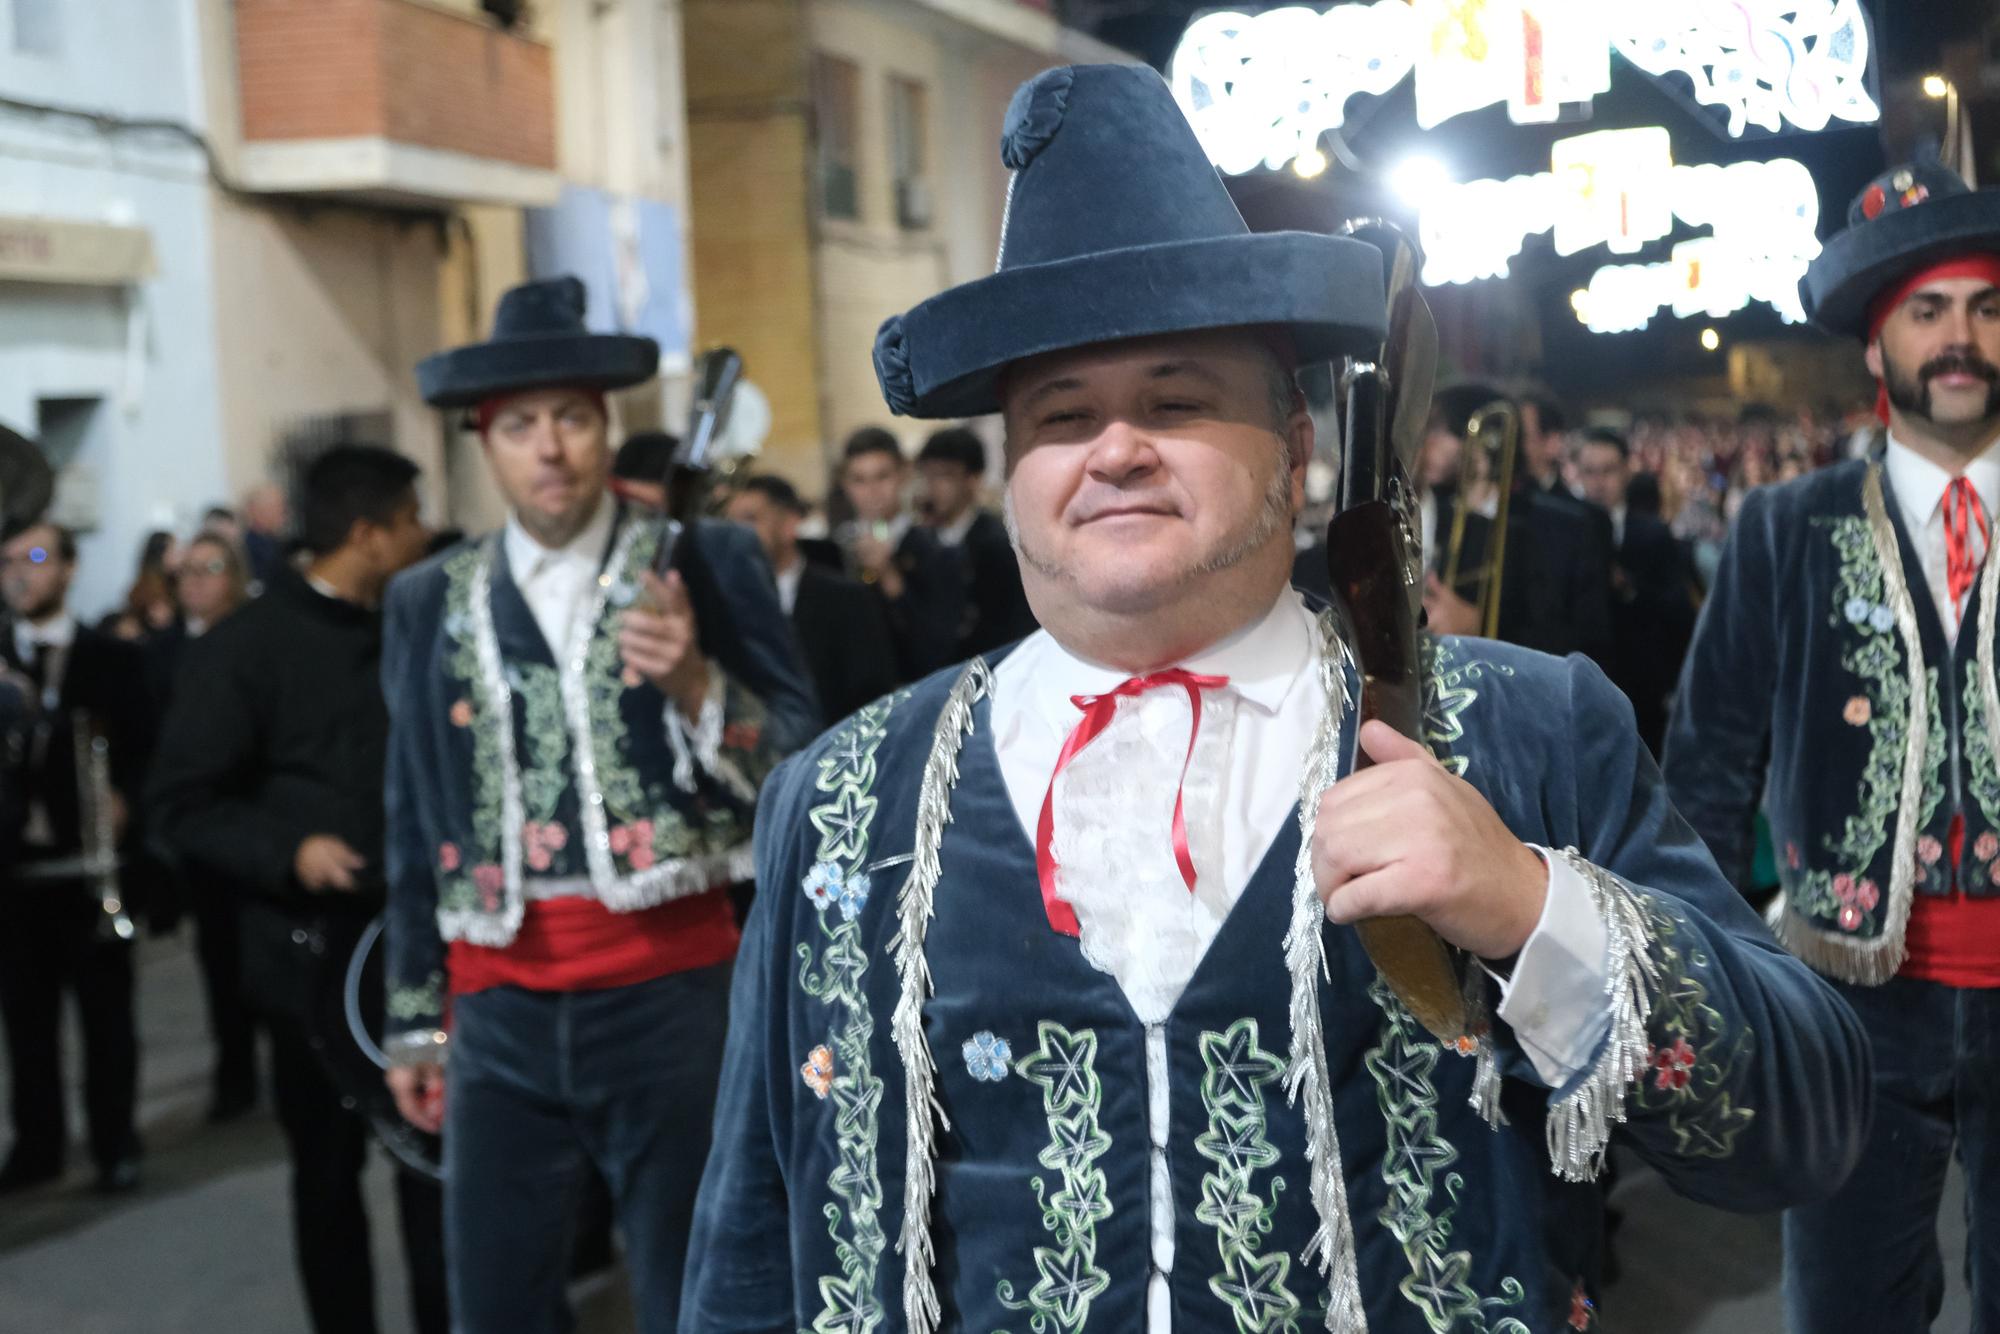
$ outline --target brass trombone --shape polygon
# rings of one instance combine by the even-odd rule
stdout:
[[[1458,491],[1441,579],[1444,586],[1463,597],[1462,588],[1470,587],[1470,600],[1479,613],[1480,636],[1497,638],[1512,489],[1521,428],[1518,410],[1509,399],[1495,399],[1473,413],[1468,423],[1458,471]],[[1490,535],[1471,571],[1462,570],[1466,522],[1481,484],[1489,482],[1497,488]]]

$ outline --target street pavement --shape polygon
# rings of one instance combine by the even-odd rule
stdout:
[[[205,1125],[209,1053],[193,953],[184,936],[141,943],[139,992],[143,1053],[141,1118],[148,1149],[144,1185],[132,1195],[106,1200],[90,1193],[87,1165],[79,1163],[65,1183],[0,1203],[0,1334],[305,1334],[307,1326],[291,1263],[287,1175],[282,1138],[268,1114],[259,1112],[222,1128]],[[1660,1180],[1627,1159],[1613,1200],[1625,1217],[1616,1239],[1622,1279],[1607,1295],[1600,1328],[1620,1334],[1779,1334],[1783,1327],[1778,1285],[1780,1251],[1776,1216],[1733,1216],[1679,1200]],[[381,1334],[409,1334],[387,1158],[378,1154],[368,1173]],[[1940,1219],[1951,1287],[1937,1331],[1969,1329],[1970,1311],[1960,1270],[1965,1241],[1962,1185],[1955,1171]],[[624,1334],[634,1328],[622,1284],[615,1274],[577,1290],[581,1334]],[[66,1071],[73,1082],[79,1071],[72,1048]]]

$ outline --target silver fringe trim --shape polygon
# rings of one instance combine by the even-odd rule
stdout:
[[[1328,1276],[1328,1304],[1325,1328],[1338,1334],[1366,1334],[1366,1321],[1360,1291],[1328,1070],[1318,984],[1328,973],[1322,931],[1325,918],[1313,875],[1312,850],[1320,798],[1339,776],[1343,747],[1342,725],[1349,703],[1347,650],[1329,613],[1320,616],[1320,674],[1325,703],[1301,776],[1299,804],[1300,846],[1295,863],[1292,914],[1282,945],[1290,978],[1290,1042],[1284,1088],[1294,1106],[1303,1101],[1312,1201],[1319,1223],[1300,1260]]]
[[[1476,1044],[1474,1080],[1468,1102],[1481,1118],[1496,1129],[1509,1124],[1500,1104],[1502,1081],[1496,1049],[1491,1037],[1491,1022],[1484,967],[1466,967],[1463,992],[1468,1033]]]
[[[645,520],[626,519],[597,580],[595,594],[576,608],[559,666],[559,687],[578,785],[584,850],[595,897],[613,912],[632,912],[701,893],[729,881],[750,879],[755,874],[751,843],[703,856],[669,859],[627,877],[617,877],[609,846],[609,833],[597,771],[596,737],[588,715],[587,651],[614,587],[622,580],[634,549],[650,529]],[[513,706],[492,612],[491,594],[493,565],[505,557],[501,533],[489,538],[489,556],[476,568],[469,592],[471,628],[501,765],[503,905],[498,915],[466,910],[438,911],[441,938],[502,949],[516,939],[528,894],[524,887],[521,835],[526,816],[513,725]]]
[[[934,892],[941,876],[940,848],[944,828],[951,818],[950,799],[959,777],[958,758],[964,739],[972,731],[974,706],[991,688],[991,675],[984,661],[975,657],[960,674],[939,717],[919,793],[913,863],[898,896],[899,930],[890,944],[900,979],[900,996],[891,1020],[891,1032],[903,1066],[907,1133],[903,1217],[898,1249],[904,1257],[903,1309],[908,1334],[933,1334],[942,1316],[932,1268],[935,1257],[929,1219],[935,1184],[935,1131],[951,1129],[949,1121],[935,1093],[935,1064],[923,1033],[923,1006],[933,989],[924,947],[928,924],[934,912]]]
[[[1583,858],[1573,847],[1556,852],[1581,876],[1607,929],[1607,999],[1611,1022],[1604,1047],[1592,1070],[1579,1085],[1552,1104],[1547,1125],[1547,1145],[1553,1171],[1565,1181],[1593,1181],[1602,1170],[1613,1125],[1626,1121],[1626,1092],[1647,1070],[1650,1045],[1647,1025],[1659,986],[1659,969],[1651,951],[1651,936],[1643,900],[1614,876]]]
[[[1996,602],[2000,602],[2000,561],[1994,557],[1992,547],[2000,544],[1990,541],[1980,582],[1978,618],[1976,624],[1978,633],[1977,658],[1986,734],[1989,746],[2000,746],[2000,684],[1996,684],[1995,652]]]
[[[1906,957],[1906,926],[1913,903],[1917,840],[1929,739],[1928,680],[1915,606],[1903,569],[1896,534],[1885,503],[1880,462],[1872,462],[1862,486],[1866,522],[1884,580],[1886,602],[1894,618],[1908,667],[1910,702],[1905,726],[1906,742],[1885,914],[1881,933],[1871,941],[1830,932],[1798,914],[1783,895],[1772,906],[1766,919],[1778,940],[1805,963],[1824,974],[1858,985],[1879,985],[1898,973]],[[1980,650],[1983,671],[1992,658],[1990,629]],[[1994,569],[1990,560],[1980,594],[1986,604]],[[1982,606],[1983,619],[1990,619],[1990,608]],[[1992,689],[1989,669],[1986,689]],[[1995,712],[1989,702],[1989,722]]]

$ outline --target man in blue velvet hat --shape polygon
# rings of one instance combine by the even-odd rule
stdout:
[[[884,324],[876,369],[894,410],[927,417],[1004,414],[1007,515],[1040,633],[862,710],[772,777],[757,817],[758,895],[736,978],[717,1127],[691,1254],[682,1330],[1343,1331],[1548,1331],[1591,1328],[1597,1170],[1613,1128],[1683,1191],[1726,1206],[1767,1209],[1831,1187],[1850,1166],[1864,1119],[1865,1054],[1857,1027],[1829,987],[1775,945],[1668,803],[1622,698],[1590,664],[1474,640],[1432,640],[1425,745],[1356,718],[1358,679],[1338,625],[1290,592],[1291,534],[1313,436],[1293,367],[1379,347],[1386,319],[1381,254],[1358,239],[1248,232],[1160,77],[1140,66],[1045,72],[1015,95],[1001,144],[1012,177],[998,269]],[[1458,950],[1476,1023],[1447,1043],[1434,1038],[1375,973],[1352,923],[1414,912]],[[1377,763],[1351,774],[1357,742]]]
[[[652,571],[665,526],[659,516],[621,507],[606,490],[613,456],[606,393],[651,378],[659,355],[651,339],[587,331],[582,283],[568,277],[519,286],[502,296],[491,340],[431,356],[416,371],[427,402],[471,414],[494,478],[511,509],[505,528],[414,568],[390,588],[382,671],[392,726],[387,778],[391,1086],[407,1119],[444,1137],[449,1292],[457,1328],[469,1334],[567,1331],[568,1237],[587,1163],[603,1175],[613,1194],[643,1331],[674,1328],[694,1192],[708,1137],[737,931],[727,886],[748,875],[751,817],[762,777],[817,729],[813,699],[755,537],[731,524],[697,522],[664,580]]]
[[[1897,166],[1868,185],[1801,283],[1807,312],[1826,331],[1859,340],[1878,383],[1887,444],[1874,455],[1748,495],[1696,631],[1666,747],[1665,773],[1676,804],[1706,839],[1727,877],[1748,890],[1756,810],[1769,818],[1783,892],[1769,913],[1780,940],[1840,988],[1874,1043],[1874,1122],[1860,1166],[1842,1191],[1786,1215],[1786,1292],[1797,1331],[1927,1331],[1943,1300],[1944,1272],[1934,1222],[1954,1151],[1967,1177],[1975,1328],[2000,1329],[2000,1053],[1990,1035],[2000,1027],[2000,711],[1993,670],[2000,563],[1989,556],[1991,516],[2000,497],[2000,191],[1973,191],[1943,166]]]

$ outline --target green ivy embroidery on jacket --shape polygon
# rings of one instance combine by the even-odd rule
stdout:
[[[1661,983],[1652,1016],[1648,1062],[1650,1072],[1634,1085],[1631,1094],[1637,1111],[1663,1116],[1675,1139],[1676,1152],[1687,1157],[1726,1159],[1733,1154],[1738,1135],[1754,1120],[1755,1110],[1734,1104],[1732,1094],[1755,1046],[1754,1033],[1745,1026],[1732,1033],[1721,1014],[1709,1003],[1709,993],[1700,976],[1710,964],[1696,942],[1681,943],[1681,919],[1655,899],[1645,896]]]
[[[1095,1068],[1097,1040],[1094,1030],[1071,1031],[1051,1020],[1038,1024],[1039,1047],[1018,1060],[1014,1069],[1025,1079],[1039,1086],[1051,1140],[1038,1157],[1043,1167],[1057,1174],[1057,1189],[1050,1195],[1046,1178],[1038,1173],[1030,1183],[1043,1212],[1043,1225],[1056,1244],[1032,1250],[1038,1278],[1024,1299],[1015,1297],[1014,1284],[1003,1278],[995,1288],[999,1301],[1009,1309],[1027,1311],[1033,1334],[1074,1334],[1085,1326],[1092,1302],[1108,1288],[1111,1276],[1095,1263],[1096,1225],[1112,1215],[1105,1173],[1095,1165],[1112,1144],[1099,1122],[1103,1094]]]
[[[1805,867],[1788,886],[1792,908],[1865,938],[1879,933],[1884,889],[1866,876],[1886,842],[1901,799],[1902,767],[1912,700],[1896,618],[1886,603],[1885,580],[1866,518],[1855,516],[1820,517],[1812,521],[1826,529],[1839,558],[1838,588],[1828,622],[1836,628],[1847,627],[1840,664],[1861,681],[1864,693],[1849,702],[1844,722],[1867,729],[1870,749],[1861,774],[1858,808],[1845,821],[1838,837],[1828,835],[1822,848],[1833,869]],[[1942,798],[1943,788],[1935,765],[1927,765],[1923,800],[1927,815]],[[1940,736],[1936,676],[1933,671],[1928,701],[1933,736]]]
[[[445,978],[440,971],[432,971],[423,984],[415,986],[390,987],[386,1000],[387,1017],[400,1020],[432,1019],[442,1013],[444,1005]]]
[[[1197,1221],[1216,1229],[1221,1271],[1209,1280],[1210,1290],[1230,1308],[1239,1334],[1296,1334],[1301,1306],[1286,1284],[1291,1260],[1288,1254],[1259,1255],[1262,1240],[1270,1233],[1283,1178],[1273,1174],[1267,1199],[1253,1187],[1255,1172],[1276,1166],[1280,1154],[1266,1136],[1265,1088],[1281,1081],[1286,1062],[1259,1046],[1257,1021],[1245,1017],[1222,1033],[1204,1032],[1198,1041],[1205,1071],[1200,1093],[1209,1128],[1196,1141],[1196,1152],[1215,1165],[1201,1181],[1202,1199],[1195,1212]]]
[[[1434,635],[1422,636],[1423,672],[1428,685],[1424,695],[1423,735],[1426,742],[1448,771],[1463,778],[1469,763],[1469,757],[1453,753],[1453,747],[1463,738],[1465,730],[1461,717],[1480,695],[1477,684],[1490,671],[1511,677],[1513,668],[1479,659],[1462,659],[1456,649]]]
[[[472,749],[470,772],[471,830],[475,846],[464,859],[462,870],[438,875],[438,897],[440,910],[465,912],[484,911],[483,897],[473,878],[473,865],[488,859],[497,866],[503,835],[503,796],[504,768],[498,729],[493,725],[489,697],[481,683],[482,673],[472,627],[471,597],[477,573],[488,554],[482,544],[469,544],[447,559],[444,566],[447,582],[443,623],[450,646],[444,665],[459,696],[450,706],[453,724],[470,730]]]
[[[1381,1167],[1388,1197],[1378,1217],[1402,1246],[1411,1271],[1398,1290],[1420,1312],[1433,1334],[1532,1334],[1526,1325],[1512,1315],[1488,1323],[1499,1310],[1525,1301],[1525,1287],[1511,1275],[1502,1281],[1502,1296],[1481,1299],[1470,1284],[1471,1253],[1447,1249],[1456,1202],[1433,1214],[1434,1196],[1439,1183],[1454,1202],[1465,1187],[1462,1176],[1448,1171],[1459,1151],[1438,1132],[1438,1094],[1431,1077],[1441,1051],[1379,977],[1370,984],[1369,995],[1387,1017],[1380,1044],[1367,1053],[1364,1063],[1377,1084],[1378,1102],[1389,1136]]]
[[[870,1043],[875,1027],[863,981],[870,961],[861,937],[859,913],[869,891],[865,862],[876,799],[870,793],[877,775],[875,753],[883,741],[896,697],[865,707],[849,720],[819,763],[816,787],[827,798],[811,809],[808,819],[820,837],[815,861],[802,887],[815,908],[821,951],[808,942],[798,945],[801,990],[833,1011],[832,1074],[823,1092],[833,1103],[837,1162],[827,1181],[833,1200],[823,1209],[841,1273],[818,1279],[823,1308],[811,1327],[815,1334],[865,1334],[884,1320],[875,1282],[886,1238],[880,1218],[883,1196],[878,1169],[878,1118],[884,1084],[871,1068]]]

